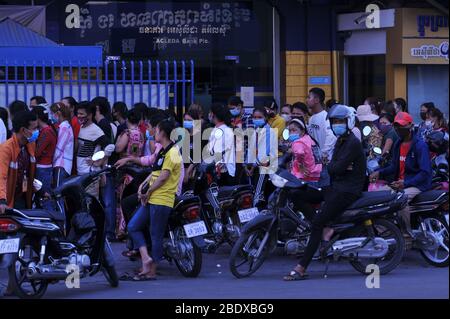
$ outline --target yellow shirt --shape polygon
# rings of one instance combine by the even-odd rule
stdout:
[[[179,181],[181,177],[181,172],[182,158],[180,154],[179,150],[177,146],[173,146],[164,156],[161,170],[156,170],[152,172],[151,178],[149,184],[151,185],[160,175],[162,170],[168,170],[170,173],[169,177],[166,181],[162,186],[151,193],[149,200],[149,204],[167,206],[173,209],[176,194],[178,187]]]
[[[278,139],[279,141],[282,137],[283,130],[285,129],[286,125],[285,121],[281,116],[277,114],[274,118],[269,118],[268,123],[272,128],[277,129],[278,129]]]

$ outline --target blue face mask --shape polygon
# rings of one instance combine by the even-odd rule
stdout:
[[[188,130],[193,128],[193,121],[186,121],[186,119],[183,123],[184,128],[188,129]]]
[[[49,116],[49,122],[50,120],[51,124],[55,124],[59,122],[58,121],[54,114],[52,113],[50,113]]]
[[[265,120],[263,119],[253,119],[253,124],[256,125],[254,126],[259,128],[264,126],[265,124]]]
[[[28,142],[30,143],[34,142],[38,139],[39,135],[39,130],[34,130],[31,136],[27,138]]]
[[[294,142],[299,139],[300,139],[300,135],[296,133],[292,134],[290,134],[288,140],[290,142]]]
[[[233,108],[235,109],[231,109],[230,112],[233,117],[235,117],[239,116],[241,112],[240,111],[238,108]]]
[[[340,136],[344,135],[347,131],[347,127],[346,124],[333,124],[332,126],[332,130],[336,136]]]

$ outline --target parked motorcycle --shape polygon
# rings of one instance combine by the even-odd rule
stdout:
[[[212,164],[197,164],[195,183],[193,193],[201,198],[202,206],[202,216],[207,225],[209,236],[205,237],[212,242],[209,243],[213,246],[213,251],[223,243],[228,242],[232,246],[239,237],[242,225],[249,221],[259,214],[258,208],[253,207],[253,189],[252,185],[218,186],[217,181],[217,173],[215,170],[215,163]]]
[[[449,263],[449,222],[448,217],[449,199],[448,192],[441,190],[432,190],[418,194],[410,203],[411,222],[413,239],[413,248],[418,249],[425,260],[430,264],[437,267],[448,267]]]
[[[354,269],[366,275],[366,267],[370,264],[377,264],[380,268],[380,274],[386,274],[395,269],[401,261],[404,253],[404,239],[398,227],[388,219],[393,214],[406,205],[406,198],[403,193],[388,192],[364,193],[362,197],[353,204],[333,223],[334,235],[319,258],[327,262],[325,274],[328,270],[328,264],[331,258],[335,260],[342,258],[349,260]],[[312,187],[301,181],[287,171],[283,169],[271,176],[271,181],[277,188],[273,194],[269,209],[263,212],[243,227],[241,236],[232,249],[229,265],[233,275],[238,278],[248,277],[260,268],[268,256],[275,248],[280,239],[285,241],[285,249],[287,253],[296,254],[303,252],[307,245],[312,225],[301,215],[293,211],[291,207],[286,207],[290,192],[294,190],[309,187],[320,193],[321,189]],[[287,236],[292,238],[286,241]]]
[[[200,198],[186,193],[185,195],[176,197],[174,207],[168,221],[168,224],[163,245],[163,252],[165,259],[170,262],[174,261],[181,274],[186,277],[197,277],[201,270],[202,262],[202,253],[197,242],[199,237],[208,233],[205,222],[201,220],[201,215],[200,211],[201,205]],[[123,173],[130,175],[133,179],[132,183],[137,189],[142,181],[151,173],[151,169],[147,167],[143,167],[135,165],[126,165],[118,169]],[[133,215],[126,214],[125,219],[127,224]],[[134,210],[140,205],[136,194],[136,206]],[[151,238],[148,243],[151,247]],[[131,241],[128,245],[131,250]]]
[[[57,208],[55,211],[38,209],[23,210],[9,209],[0,218],[0,255],[2,259],[1,265],[8,269],[9,281],[13,288],[15,294],[21,298],[28,298],[32,299],[41,298],[45,293],[49,283],[55,283],[61,280],[66,280],[69,274],[75,271],[82,278],[95,275],[101,270],[111,286],[116,288],[119,283],[112,251],[105,234],[105,211],[99,201],[85,191],[86,187],[95,181],[101,176],[111,171],[111,166],[104,169],[68,179],[63,184],[52,191],[50,195]],[[68,208],[64,217],[59,201],[60,197],[65,200]],[[94,154],[93,161],[102,159],[105,155],[103,151]]]

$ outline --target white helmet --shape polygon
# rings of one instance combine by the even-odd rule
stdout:
[[[356,116],[356,111],[354,108],[341,104],[336,104],[329,110],[327,118],[330,120],[334,118],[337,119],[346,119],[347,121],[347,126],[348,130],[352,130],[355,126]]]

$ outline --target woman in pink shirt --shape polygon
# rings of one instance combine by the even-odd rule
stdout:
[[[291,174],[304,181],[314,185],[318,185],[322,168],[320,150],[317,143],[308,135],[304,121],[301,119],[294,119],[289,122],[289,140],[291,143],[291,152],[293,156],[291,170]]]

